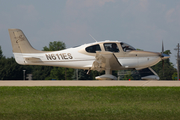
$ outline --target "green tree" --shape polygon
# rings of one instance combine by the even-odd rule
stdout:
[[[165,52],[164,50],[164,54],[170,55],[171,53],[171,51],[170,50],[166,50]]]
[[[140,80],[141,78],[141,76],[137,70],[132,70],[131,73],[132,78],[133,76],[133,80]]]
[[[64,43],[60,41],[53,41],[55,42],[50,42],[49,45],[49,47],[45,46],[44,48],[43,46],[43,51],[54,51],[66,49],[66,47],[65,43]]]
[[[0,59],[4,57],[3,54],[1,47],[0,45]]]
[[[94,79],[95,81],[95,77],[100,76],[102,72],[105,73],[104,71],[100,72],[96,71],[91,71],[90,75],[89,75],[93,81]]]
[[[119,72],[125,75],[122,75],[121,79],[124,80],[130,80],[128,79],[133,80],[134,80],[133,76],[134,72],[133,70],[122,70]]]
[[[3,55],[3,51],[1,49],[1,45],[0,48],[0,80],[23,80],[23,70],[26,70],[26,73],[31,73],[31,68],[28,66],[20,65],[17,63],[16,62],[14,58],[13,57],[9,58],[7,58],[4,56]]]
[[[162,61],[152,67],[152,68],[159,76],[161,80],[172,80],[172,76],[176,70],[173,65],[170,61],[170,59],[165,59],[164,62],[164,68],[162,62]],[[171,54],[170,50],[167,50],[163,53],[170,55]]]
[[[57,67],[53,67],[53,69],[51,69],[50,76],[49,76],[44,79],[48,80],[50,79],[61,80],[72,80],[72,77],[74,73],[74,69],[68,68]]]
[[[177,80],[177,72],[174,72],[172,76],[172,80]]]
[[[92,74],[91,72],[89,76],[87,73],[87,70],[83,71],[85,70],[79,69],[78,72],[78,80],[92,80]]]
[[[128,79],[133,80],[133,76],[132,78],[131,74],[126,75],[124,76],[124,80],[130,80]]]
[[[33,70],[32,71],[33,76],[33,80],[45,80],[46,78],[46,77],[50,76],[50,73],[53,68],[52,66],[31,66]]]
[[[14,58],[13,57],[9,58],[6,58],[4,57],[0,59],[0,69],[1,67],[0,72],[0,79],[3,80],[23,80],[23,70],[26,70],[26,73],[30,73],[31,71],[31,70],[29,66],[25,66],[17,64]]]

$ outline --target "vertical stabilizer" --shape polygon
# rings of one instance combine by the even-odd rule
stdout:
[[[9,33],[12,45],[13,51],[13,53],[36,53],[43,52],[38,50],[37,50],[33,48],[22,31],[23,30],[17,29],[8,29],[9,31]]]
[[[40,51],[33,48],[30,44],[26,37],[22,31],[23,30],[17,29],[8,29],[9,31],[9,33],[12,45],[13,51],[15,58],[16,62],[20,64],[23,64],[24,66],[25,62],[23,55],[26,53],[40,53],[44,51]]]

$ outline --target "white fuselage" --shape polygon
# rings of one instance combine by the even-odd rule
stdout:
[[[91,68],[94,61],[96,60],[95,55],[95,54],[90,55],[79,52],[80,50],[84,49],[91,44],[86,44],[75,48],[71,48],[59,51],[55,51],[47,52],[49,51],[44,51],[44,53],[14,53],[16,60],[19,64],[28,65],[40,65],[51,66],[64,67],[80,69],[87,69]],[[159,62],[161,59],[157,54],[153,54],[151,51],[151,54],[147,55],[141,55],[143,51],[138,51],[135,53],[131,54],[131,50],[130,52],[126,52],[126,54],[122,56],[117,56],[121,53],[115,53],[116,56],[119,62],[122,66],[121,68],[123,69],[134,68],[144,68],[152,66]],[[26,60],[29,58],[37,58],[40,60],[39,62],[35,61],[35,62]]]

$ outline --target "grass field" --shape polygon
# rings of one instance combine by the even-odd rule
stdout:
[[[61,120],[65,119],[72,120],[86,120],[90,119],[93,120],[97,119],[104,120],[114,119],[127,120],[175,120],[180,120],[180,87],[0,87],[0,120],[12,119],[15,120],[39,120],[37,119],[46,120]]]

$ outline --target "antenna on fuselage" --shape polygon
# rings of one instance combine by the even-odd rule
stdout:
[[[97,42],[97,41],[90,33],[89,35]]]

